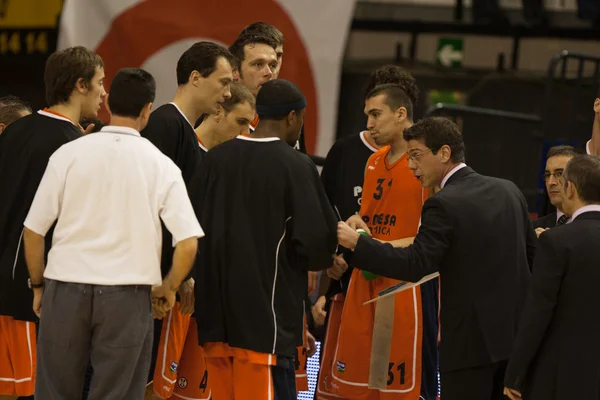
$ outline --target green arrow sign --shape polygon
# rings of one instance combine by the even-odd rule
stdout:
[[[462,66],[463,56],[463,39],[440,38],[438,44],[436,56],[436,60],[437,64],[446,67],[452,67],[456,68]]]

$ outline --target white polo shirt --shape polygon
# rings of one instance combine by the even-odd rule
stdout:
[[[24,224],[29,229],[44,236],[57,220],[44,277],[60,281],[104,285],[157,285],[161,283],[160,259],[162,242],[161,219],[172,234],[175,243],[191,237],[202,237],[204,233],[195,216],[180,171],[176,165],[150,142],[132,128],[107,126],[97,133],[88,135],[60,147],[51,157]]]

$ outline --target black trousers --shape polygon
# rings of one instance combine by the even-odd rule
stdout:
[[[441,372],[441,399],[446,400],[506,400],[503,394],[504,386],[504,376],[508,360],[484,366],[453,371]]]

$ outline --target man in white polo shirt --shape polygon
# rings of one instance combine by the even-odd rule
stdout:
[[[191,268],[197,250],[197,238],[204,235],[192,209],[180,171],[173,162],[139,133],[147,123],[155,96],[155,80],[144,70],[128,68],[119,71],[113,80],[107,104],[112,114],[111,124],[99,132],[64,145],[52,155],[24,224],[25,255],[34,292],[33,309],[40,318],[36,392],[37,399],[79,399],[89,357],[94,371],[89,396],[93,399],[139,399],[143,397],[149,366],[153,332],[151,289],[160,313],[174,305],[176,290]],[[162,241],[161,219],[171,233],[176,246],[171,269],[161,284],[160,258]],[[56,225],[46,267],[44,263],[44,236],[56,221]]]

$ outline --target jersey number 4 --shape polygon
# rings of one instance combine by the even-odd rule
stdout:
[[[208,386],[208,370],[205,370],[200,384],[199,387],[199,388],[203,390],[203,394],[205,392]]]
[[[373,193],[373,196],[375,200],[379,200],[382,198],[383,194],[383,186],[386,180],[385,178],[381,178],[377,180],[378,184],[376,188],[375,193]],[[390,179],[387,184],[389,190],[392,186],[393,179]]]

